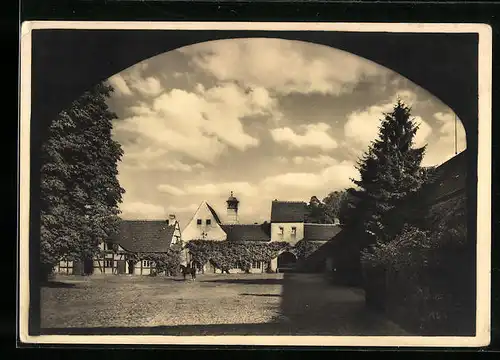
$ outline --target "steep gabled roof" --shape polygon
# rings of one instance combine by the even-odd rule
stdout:
[[[331,239],[337,235],[341,230],[340,226],[331,224],[317,224],[309,223],[304,225],[304,239],[314,241],[327,241]]]
[[[155,253],[167,252],[171,245],[175,229],[175,225],[167,225],[164,220],[153,221],[147,220],[124,220],[120,223],[118,233],[112,237],[112,241],[118,244],[126,250],[132,252]]]
[[[289,201],[278,201],[276,200],[272,202],[271,217],[271,222],[303,222],[305,218],[307,211],[307,205],[305,202]]]
[[[207,203],[206,204],[207,206],[210,211],[218,224],[221,224],[221,221],[218,215],[214,209]]]
[[[227,236],[227,240],[232,241],[270,241],[270,235],[268,227],[264,224],[224,224],[226,225],[221,225],[222,229],[226,232]]]
[[[463,152],[455,156],[439,166],[434,171],[434,182],[422,187],[421,191],[419,192],[419,196],[422,196],[427,203],[432,203],[437,202],[459,191],[465,190],[466,186],[467,170],[467,151],[463,151]]]

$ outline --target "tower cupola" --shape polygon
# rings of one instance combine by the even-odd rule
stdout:
[[[228,223],[234,224],[238,223],[238,208],[239,200],[235,197],[234,196],[232,190],[230,194],[230,195],[226,202],[227,204],[227,217]]]

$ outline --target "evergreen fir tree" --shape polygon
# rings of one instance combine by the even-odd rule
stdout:
[[[426,146],[419,148],[414,148],[414,138],[419,127],[411,116],[411,108],[398,99],[397,103],[391,112],[385,115],[379,128],[378,139],[372,142],[365,154],[358,160],[357,169],[360,174],[360,180],[351,179],[358,188],[349,189],[349,193],[354,197],[356,202],[351,207],[350,217],[352,221],[349,225],[365,231],[366,245],[379,241],[385,242],[400,231],[403,225],[395,210],[400,203],[411,194],[415,193],[426,180],[426,172],[420,167]]]
[[[99,241],[106,239],[117,229],[119,211],[118,207],[124,190],[120,187],[117,177],[118,172],[117,167],[122,155],[122,150],[119,144],[111,139],[112,122],[117,116],[108,109],[106,101],[113,89],[106,84],[100,83],[73,102],[69,108],[61,112],[50,126],[48,136],[42,146],[41,187],[41,236],[40,259],[44,272],[47,273],[62,259],[78,261],[91,258],[97,250]]]

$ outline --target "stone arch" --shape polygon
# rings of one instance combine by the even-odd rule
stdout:
[[[471,96],[477,97],[471,90],[477,90],[477,76],[471,73],[475,82],[468,78],[469,74],[477,65],[477,59],[473,50],[477,43],[477,34],[421,34],[417,36],[413,34],[385,33],[358,32],[243,30],[217,31],[209,29],[201,31],[180,30],[175,32],[167,31],[132,31],[124,33],[110,32],[104,30],[89,32],[84,31],[67,36],[64,32],[57,33],[37,34],[44,45],[55,49],[44,51],[43,56],[50,52],[50,59],[38,65],[36,52],[33,59],[35,68],[42,66],[44,70],[48,65],[61,74],[62,83],[49,94],[45,91],[40,91],[42,98],[39,102],[44,109],[44,113],[50,118],[91,86],[135,64],[160,54],[188,46],[211,41],[260,37],[302,41],[338,49],[364,58],[397,72],[428,91],[441,100],[455,112],[463,122],[467,135],[475,132],[477,117],[477,107],[470,104]],[[453,70],[447,63],[436,63],[435,59],[447,58],[461,58],[460,63],[453,64]],[[394,53],[405,53],[412,62],[398,60]],[[134,43],[134,52],[116,51],[123,47],[127,47]],[[102,54],[93,58],[80,56],[85,52]],[[389,43],[392,51],[388,52],[384,46],[377,46],[378,42]],[[74,74],[80,72],[84,75],[76,79]],[[102,57],[107,57],[109,61],[102,62]],[[46,76],[51,76],[50,71],[45,71]],[[436,83],[436,76],[442,80]],[[92,74],[88,73],[88,68],[92,69]],[[117,44],[110,48],[109,43]],[[81,43],[86,44],[83,50]],[[72,64],[71,69],[66,64]],[[54,105],[60,109],[53,109]],[[51,116],[47,112],[54,112]],[[467,138],[468,145],[471,139]]]
[[[277,260],[277,267],[278,271],[285,269],[290,269],[294,267],[297,261],[297,257],[296,256],[293,252],[289,251],[283,251],[278,255]]]

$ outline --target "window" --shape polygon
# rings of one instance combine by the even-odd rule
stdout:
[[[296,227],[292,227],[291,232],[292,236],[296,236],[296,229],[297,231]]]
[[[201,225],[202,224],[202,220],[201,219],[197,219],[197,225]]]
[[[147,268],[151,267],[152,263],[151,261],[147,260],[143,260],[142,262],[142,266],[143,268]]]
[[[255,269],[260,269],[261,267],[261,262],[257,261],[253,261],[252,264],[252,268]]]
[[[282,235],[284,234],[284,228],[280,226],[279,229],[279,234]]]
[[[71,261],[66,261],[62,260],[59,264],[59,273],[68,274],[72,274],[73,266],[73,262]]]
[[[113,268],[113,265],[114,261],[112,260],[105,260],[105,267],[108,268]]]
[[[211,225],[211,219],[206,219],[206,225]]]

